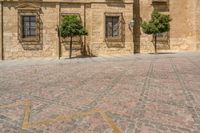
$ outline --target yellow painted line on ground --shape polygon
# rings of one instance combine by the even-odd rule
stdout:
[[[114,133],[122,133],[118,127],[112,119],[112,118],[107,115],[104,111],[99,109],[99,111],[98,111],[104,120],[109,126],[111,128],[112,128]]]
[[[99,113],[95,110],[89,110],[91,111],[80,112],[73,114],[69,115],[69,113],[58,116],[55,118],[45,120],[37,122],[35,122],[31,124],[30,125],[31,128],[35,128],[39,127],[43,125],[48,125],[60,122],[66,121],[68,120],[80,118],[80,117],[90,115],[97,113]]]
[[[51,119],[48,119],[37,122],[30,123],[31,106],[32,106],[31,100],[26,100],[22,101],[19,101],[15,103],[7,105],[4,105],[0,106],[0,109],[15,107],[21,105],[21,104],[24,105],[24,118],[23,120],[22,129],[36,128],[40,127],[44,125],[51,125],[56,123],[65,121],[75,119],[86,116],[95,114],[99,114],[111,129],[113,129],[113,132],[116,133],[122,133],[118,127],[112,119],[112,118],[107,115],[104,110],[98,109],[94,109],[92,110],[79,112],[69,115],[69,113],[63,114]]]
[[[30,127],[29,122],[31,110],[31,101],[29,100],[25,100],[24,103],[25,107],[24,108],[24,118],[22,126],[22,129],[28,129]]]

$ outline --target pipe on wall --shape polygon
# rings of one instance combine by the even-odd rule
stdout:
[[[1,11],[0,9],[1,13],[1,19],[0,17],[1,20],[0,27],[1,25],[0,30],[1,35],[0,37],[1,41],[0,39],[0,46],[1,44],[0,49],[1,51],[0,52],[1,56],[0,54],[0,60],[4,60],[4,53],[3,40],[3,2],[0,3],[1,5]]]
[[[62,53],[61,39],[60,35],[60,31],[61,30],[57,29],[59,33],[58,34],[58,59],[60,59],[62,55],[62,54],[61,51]],[[59,6],[59,10],[58,23],[58,29],[60,27],[61,21],[60,23],[61,19],[61,3],[59,3],[58,6]]]
[[[87,53],[86,48],[86,36],[84,36],[83,49],[84,55],[88,54]],[[84,4],[84,28],[86,28],[86,4]]]

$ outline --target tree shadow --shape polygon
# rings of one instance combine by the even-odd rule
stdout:
[[[71,59],[84,58],[92,58],[97,57],[99,56],[91,55],[79,55],[77,56],[71,57],[70,60]],[[63,58],[66,59],[70,59],[68,57],[65,57],[67,58]]]
[[[87,49],[85,52],[84,47],[83,37],[79,36],[75,36],[77,37],[73,37],[72,48],[72,58],[82,58],[97,57],[93,54],[92,53],[89,46],[87,45],[86,44]],[[63,39],[63,37],[61,40],[61,44],[64,49],[61,49],[66,51],[61,51],[61,53],[68,51],[69,53],[70,47],[70,38],[67,38]],[[73,55],[73,53],[75,53],[79,51],[80,53],[80,55]],[[65,58],[68,59],[68,57]],[[61,57],[63,56],[62,54]]]
[[[170,31],[166,32],[157,34],[157,50],[170,50]],[[167,2],[156,2],[156,1],[152,3],[153,8],[159,12],[164,13],[169,13],[170,9],[169,2],[169,0],[165,1]]]
[[[72,50],[80,50],[82,54],[82,52],[83,42],[82,37],[78,36],[77,37],[73,37],[72,40]],[[70,38],[68,37],[64,39],[62,39],[61,43],[64,47],[64,50],[69,51],[70,49]],[[64,52],[63,50],[62,52]]]
[[[159,55],[172,54],[177,54],[174,52],[160,52],[156,53],[150,53],[148,54],[155,55]]]

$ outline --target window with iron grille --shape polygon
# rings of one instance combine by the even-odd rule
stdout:
[[[106,36],[107,38],[114,37],[118,37],[120,34],[120,28],[119,30],[120,26],[119,16],[106,16]]]
[[[18,39],[20,43],[24,45],[32,44],[39,45],[37,44],[42,44],[42,40],[43,34],[42,35],[43,27],[43,23],[40,17],[40,15],[42,12],[42,11],[39,4],[37,5],[29,3],[22,3],[15,7],[18,9]]]
[[[22,16],[22,38],[36,37],[37,33],[36,35],[36,26],[37,28],[36,23],[36,16]]]

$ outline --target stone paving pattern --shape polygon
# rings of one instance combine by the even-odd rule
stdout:
[[[22,129],[22,125],[24,117],[24,106],[20,104],[17,107],[15,103],[28,99],[32,101],[30,120],[31,123],[48,119],[54,119],[58,116],[70,115],[79,112],[89,111],[95,109],[100,109],[105,111],[106,115],[110,117],[122,133],[200,133],[200,53],[180,53],[178,54],[138,55],[107,57],[102,57],[86,58],[67,60],[43,60],[17,60],[0,62],[0,132],[3,133],[40,133],[44,132],[55,133],[110,133],[114,132],[112,127],[97,113],[48,124],[44,124],[37,127],[26,129]],[[5,108],[1,108],[6,105],[11,105],[11,107]]]

